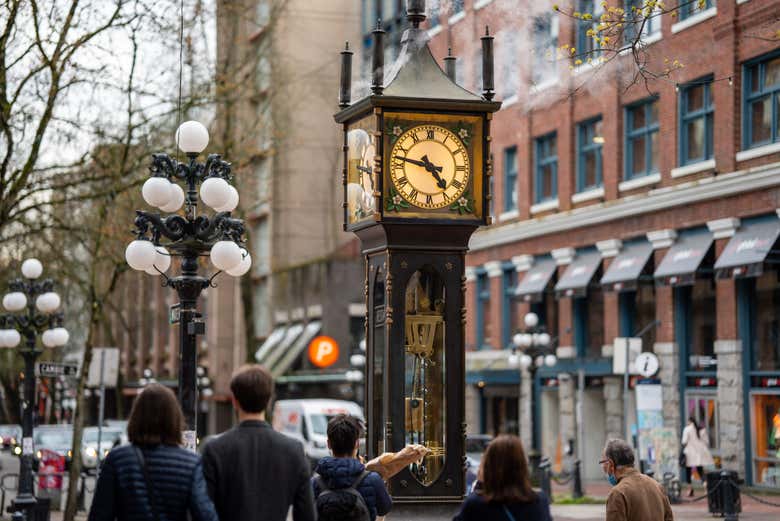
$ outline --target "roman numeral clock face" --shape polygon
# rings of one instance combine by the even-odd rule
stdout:
[[[457,136],[446,128],[435,125],[421,125],[412,128],[401,134],[392,149],[390,177],[395,188],[404,200],[417,207],[427,209],[439,209],[447,206],[458,200],[466,189],[470,175],[469,157],[465,146]]]

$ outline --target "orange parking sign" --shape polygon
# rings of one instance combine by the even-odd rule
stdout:
[[[316,366],[322,368],[330,366],[338,360],[339,354],[338,344],[333,338],[326,336],[318,336],[311,341],[308,347],[308,353],[310,361]]]

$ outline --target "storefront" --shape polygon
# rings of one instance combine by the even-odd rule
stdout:
[[[780,221],[774,214],[743,220],[739,231],[732,237],[715,266],[719,277],[733,277],[737,279],[739,333],[743,348],[743,370],[746,400],[745,409],[745,434],[747,461],[746,477],[749,483],[761,486],[780,488],[780,273],[780,254],[777,250],[777,242],[780,235]]]
[[[574,341],[578,358],[600,358],[602,354],[602,348],[604,344],[604,309],[603,292],[598,280],[597,275],[601,267],[601,255],[596,248],[587,248],[579,251],[555,287],[556,296],[572,298],[572,304]]]

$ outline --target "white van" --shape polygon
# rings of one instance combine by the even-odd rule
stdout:
[[[324,399],[295,399],[293,400],[280,400],[275,402],[273,410],[273,428],[279,432],[302,442],[306,454],[313,466],[322,458],[331,455],[327,446],[327,423],[335,416],[342,414],[348,414],[357,417],[364,422],[363,410],[358,404],[348,401]]]

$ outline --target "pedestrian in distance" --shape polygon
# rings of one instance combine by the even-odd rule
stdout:
[[[709,466],[714,465],[714,461],[709,449],[709,438],[706,428],[700,428],[695,418],[691,416],[688,418],[688,422],[683,431],[681,443],[683,448],[683,461],[686,473],[686,481],[690,486],[689,497],[694,496],[694,490],[692,482],[692,475],[693,469],[696,469],[699,477],[703,482],[704,478],[704,466]]]
[[[274,388],[273,378],[266,368],[259,365],[244,365],[235,372],[230,383],[233,404],[240,424],[210,441],[203,449],[204,472],[209,494],[213,500],[220,519],[227,521],[285,521],[292,506],[293,521],[314,521],[315,513],[310,482],[311,468],[300,442],[275,431],[267,421],[265,413]]]
[[[318,463],[312,481],[319,521],[374,521],[378,515],[383,516],[391,511],[392,501],[379,474],[367,470],[357,456],[362,427],[358,419],[350,415],[340,414],[330,420],[327,427],[327,445],[334,456],[322,458]]]
[[[606,521],[673,521],[673,515],[667,495],[660,484],[652,478],[639,472],[634,466],[635,462],[634,450],[628,443],[621,439],[609,439],[605,445],[600,464],[610,483],[613,487],[607,497],[606,510]]]
[[[455,516],[454,521],[551,521],[549,500],[543,492],[532,490],[526,455],[521,440],[515,435],[500,435],[490,442],[482,458],[474,491],[463,502],[460,512]]]
[[[181,447],[184,422],[183,415],[176,398],[171,390],[159,384],[151,384],[143,389],[136,399],[130,414],[127,431],[130,444],[114,447],[103,461],[89,515],[88,521],[175,521],[184,519],[188,515],[194,521],[218,521],[213,503],[207,493],[200,457],[196,454]]]

